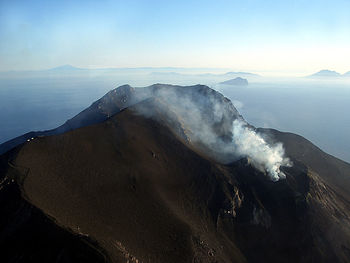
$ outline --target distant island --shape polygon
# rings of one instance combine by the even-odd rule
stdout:
[[[49,71],[70,71],[74,70],[72,71],[81,70],[86,70],[82,68],[79,68],[73,66],[68,64],[67,64],[68,65],[64,65],[49,69]]]
[[[221,84],[229,85],[240,86],[247,86],[248,84],[248,80],[240,77],[236,77],[238,78],[231,79],[220,83]]]
[[[262,77],[259,75],[254,73],[246,72],[228,72],[222,75],[231,76],[238,75],[242,76],[253,77]]]
[[[335,71],[329,70],[322,70],[309,76],[307,77],[312,78],[319,78],[319,77],[321,78],[326,77],[330,78],[330,77],[334,78],[332,77],[340,77],[341,75],[341,74]]]
[[[345,77],[350,77],[350,71],[349,71],[345,73],[342,75]]]

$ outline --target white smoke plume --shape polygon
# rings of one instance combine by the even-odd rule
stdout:
[[[284,150],[282,144],[269,145],[251,126],[246,123],[233,106],[231,102],[219,93],[205,86],[199,86],[188,87],[190,92],[183,90],[187,87],[168,86],[164,85],[159,89],[152,90],[146,97],[155,97],[161,101],[158,105],[165,105],[162,109],[169,120],[177,116],[177,119],[171,123],[181,122],[181,126],[186,129],[185,133],[189,140],[195,145],[205,145],[205,147],[210,149],[211,156],[221,163],[229,163],[245,157],[249,158],[252,165],[261,171],[266,172],[273,181],[285,178],[285,174],[280,170],[281,166],[291,166],[291,162],[284,155]],[[157,117],[152,110],[146,107],[139,107],[137,111],[149,117]]]
[[[252,161],[254,166],[258,168],[262,166],[268,173],[270,177],[273,181],[277,181],[280,179],[284,179],[285,175],[280,169],[281,166],[291,166],[289,159],[284,157],[284,151],[283,147],[281,143],[277,143],[276,145],[270,145],[258,134],[253,130],[245,125],[242,121],[236,120],[233,123],[233,133],[232,142],[235,148],[235,150],[239,155],[244,156],[250,157]]]

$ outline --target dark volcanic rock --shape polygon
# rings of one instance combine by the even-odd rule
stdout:
[[[139,90],[126,86],[112,91],[74,118],[66,123],[70,130],[61,134],[39,137],[23,144],[0,158],[0,244],[7,249],[0,256],[1,262],[26,261],[36,260],[41,257],[48,262],[192,262],[350,262],[350,200],[347,187],[350,174],[350,165],[324,153],[300,136],[261,128],[257,130],[270,138],[271,142],[282,141],[293,163],[293,167],[281,167],[287,179],[274,182],[253,166],[249,157],[227,164],[219,162],[212,153],[193,141],[193,128],[197,128],[186,115],[197,114],[203,124],[212,126],[215,136],[222,138],[230,137],[233,120],[242,118],[228,99],[207,87],[200,85],[185,87],[156,84]],[[225,111],[219,114],[216,106],[222,104]]]
[[[98,244],[87,236],[82,235],[78,232],[73,232],[65,228],[58,226],[55,222],[39,209],[23,198],[24,193],[21,193],[21,188],[15,178],[19,178],[19,174],[18,169],[11,166],[4,170],[7,164],[8,156],[2,156],[0,159],[1,164],[0,171],[0,245],[1,249],[0,260],[2,262],[82,262],[101,263],[109,261],[108,256]],[[21,169],[20,173],[26,171]]]

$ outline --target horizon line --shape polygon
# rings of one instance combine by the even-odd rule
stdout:
[[[263,72],[268,73],[287,73],[291,74],[292,73],[296,73],[296,71],[280,70],[235,70],[231,68],[225,67],[193,67],[171,66],[146,66],[124,67],[113,67],[109,66],[103,67],[84,67],[74,66],[70,64],[63,64],[57,66],[48,68],[40,69],[23,69],[15,70],[17,69],[7,70],[0,70],[0,73],[4,73],[27,72],[35,72],[55,70],[59,70],[60,69],[65,70],[75,70],[73,69],[80,70],[123,70],[154,69],[168,69],[199,70],[219,70],[226,71],[226,73],[232,72],[237,73],[249,73],[258,75]],[[325,68],[317,71],[313,71],[309,73],[304,73],[305,77],[325,71],[329,71],[333,72],[338,73],[340,77],[350,73],[350,70],[343,73],[337,71],[332,69]],[[300,71],[299,74],[303,74]]]

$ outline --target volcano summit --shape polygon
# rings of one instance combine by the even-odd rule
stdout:
[[[350,262],[350,165],[323,152],[307,140],[297,135],[269,129],[257,129],[246,122],[228,99],[216,91],[202,85],[184,87],[170,85],[157,84],[144,88],[135,88],[125,85],[113,90],[61,126],[52,130],[25,134],[1,145],[0,170],[0,262],[184,262]]]

